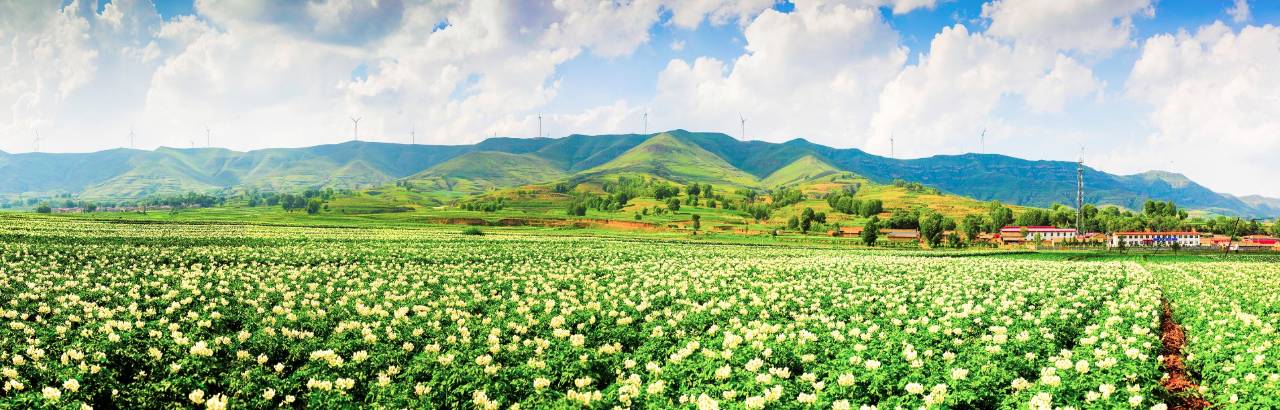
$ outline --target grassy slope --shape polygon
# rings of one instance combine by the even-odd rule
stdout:
[[[813,181],[825,177],[846,173],[811,155],[807,155],[775,171],[761,181],[760,185],[768,188],[793,185]]]
[[[547,160],[528,154],[515,154],[492,151],[479,151],[461,155],[422,172],[411,176],[405,179],[418,189],[435,190],[468,193],[480,193],[501,188],[517,187],[530,184],[553,182],[563,179],[568,175]]]
[[[680,140],[670,134],[659,134],[632,148],[613,160],[582,172],[580,176],[589,179],[616,174],[630,173],[651,175],[680,183],[709,183],[720,186],[753,187],[759,183],[754,176],[734,167],[719,157],[699,147]]]

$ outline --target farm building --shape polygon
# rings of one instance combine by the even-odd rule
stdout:
[[[828,230],[828,235],[834,237],[856,237],[860,236],[864,228],[860,226],[842,226],[835,230]]]
[[[1051,226],[1006,226],[1000,230],[998,237],[999,241],[1004,244],[1008,244],[1023,243],[1029,241],[1056,242],[1063,241],[1075,238],[1077,233],[1076,229],[1063,228],[1059,228]],[[1026,237],[1022,236],[1025,229]]]
[[[1108,237],[1106,234],[1094,232],[1089,232],[1091,233],[1086,233],[1078,237],[1078,242],[1089,243],[1107,243]]]
[[[889,241],[898,242],[907,242],[920,240],[920,234],[918,230],[912,229],[881,229],[880,234]]]
[[[1190,231],[1142,232],[1132,231],[1130,232],[1117,232],[1111,236],[1111,239],[1108,244],[1111,247],[1118,247],[1122,241],[1126,247],[1138,247],[1171,246],[1174,242],[1184,247],[1198,247],[1202,245],[1200,232]]]

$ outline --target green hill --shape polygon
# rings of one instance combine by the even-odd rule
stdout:
[[[353,142],[298,148],[267,149],[244,152],[209,148],[140,150],[118,149],[89,153],[50,154],[46,153],[0,154],[0,200],[68,194],[87,199],[125,199],[165,193],[245,189],[292,191],[313,188],[364,188],[383,185],[418,174],[435,178],[431,184],[461,193],[562,180],[589,182],[630,174],[654,176],[676,182],[698,182],[734,187],[771,188],[777,185],[801,184],[833,169],[852,173],[884,186],[898,179],[916,182],[953,194],[984,201],[996,200],[1015,205],[1040,206],[1074,202],[1077,163],[1060,161],[1033,161],[991,154],[944,155],[914,159],[899,159],[876,156],[857,149],[838,149],[796,139],[783,143],[741,141],[724,134],[675,130],[653,135],[628,134],[547,138],[492,138],[473,145],[414,145],[368,142]],[[1185,208],[1227,215],[1270,217],[1280,215],[1280,206],[1273,200],[1228,195],[1215,192],[1179,174],[1164,172],[1116,175],[1085,167],[1086,202],[1137,209],[1147,200],[1172,200]],[[424,172],[467,153],[491,152],[466,159],[428,175]],[[513,164],[495,162],[495,158],[514,159]]]
[[[434,190],[467,193],[479,193],[496,189],[558,181],[563,179],[568,175],[547,160],[528,154],[515,154],[493,151],[480,151],[467,153],[451,159],[422,172],[404,179],[416,189]]]
[[[659,134],[632,148],[610,161],[579,173],[579,177],[590,179],[608,175],[627,174],[640,174],[654,176],[679,183],[709,183],[719,185],[743,187],[755,187],[758,182],[754,176],[734,167],[719,157],[695,145],[687,143],[668,133]]]
[[[775,187],[793,185],[811,181],[845,172],[811,155],[807,155],[775,171],[759,183],[765,187]]]

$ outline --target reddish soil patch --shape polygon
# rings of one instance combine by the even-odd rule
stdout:
[[[1163,359],[1162,368],[1170,376],[1162,382],[1162,386],[1171,394],[1167,404],[1171,410],[1192,410],[1205,409],[1211,407],[1211,403],[1200,397],[1198,391],[1199,387],[1198,383],[1186,369],[1182,351],[1186,340],[1183,327],[1173,320],[1171,308],[1167,300],[1162,300],[1161,331],[1162,351]]]

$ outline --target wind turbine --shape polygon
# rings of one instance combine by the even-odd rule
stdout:
[[[353,117],[355,116],[351,117],[350,118],[353,123],[353,140],[355,141],[359,141],[358,138],[358,122],[362,119],[359,117]]]
[[[132,149],[135,148],[135,133],[133,127],[131,127],[129,137],[130,142],[130,146],[128,146]]]
[[[411,145],[415,145],[416,143],[416,125],[411,125],[411,130],[410,134],[411,138]]]
[[[205,126],[206,134],[206,147],[211,147],[211,130],[208,125]]]
[[[33,130],[34,136],[34,152],[37,153],[39,152],[39,147],[40,137],[38,131],[39,130]]]
[[[985,153],[985,138],[986,128],[984,128],[980,136],[980,153],[986,154]]]
[[[647,111],[643,113],[643,133],[647,135],[647,121],[648,115]]]
[[[891,144],[891,153],[890,157],[894,158],[896,157],[895,153],[894,142],[894,133],[891,132],[890,142]]]
[[[540,113],[537,115],[538,119],[538,132],[537,137],[542,137],[543,136],[542,131],[542,116]]]
[[[742,138],[743,142],[747,140],[745,133],[745,119],[740,112],[741,133]]]

